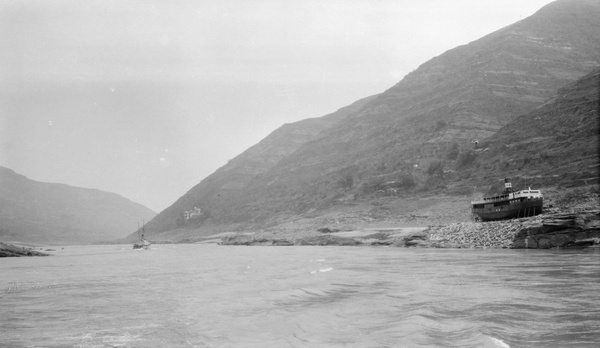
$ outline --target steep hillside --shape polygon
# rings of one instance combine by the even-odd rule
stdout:
[[[531,112],[557,93],[558,89],[574,82],[600,65],[600,1],[580,0],[560,0],[546,6],[530,17],[466,45],[458,47],[428,61],[384,93],[351,107],[343,118],[291,147],[282,146],[289,151],[250,175],[243,164],[253,160],[249,150],[204,180],[168,209],[170,214],[161,214],[151,222],[153,233],[172,230],[176,215],[196,205],[207,213],[200,219],[180,222],[179,227],[206,230],[264,228],[295,219],[314,219],[338,211],[351,211],[352,215],[374,220],[386,212],[377,207],[386,206],[390,214],[418,216],[420,211],[435,210],[430,202],[419,201],[419,197],[435,194],[473,195],[494,173],[465,181],[464,175],[474,174],[479,157],[479,144],[519,116]],[[403,205],[398,201],[411,201],[415,204]],[[520,153],[514,153],[512,160],[518,160]],[[288,125],[273,133],[285,132]],[[231,182],[240,182],[231,190]]]
[[[145,227],[149,234],[170,230],[181,227],[191,227],[204,222],[213,216],[212,212],[220,202],[234,200],[244,194],[248,184],[268,171],[283,158],[293,153],[304,144],[312,140],[325,130],[330,128],[348,116],[356,112],[376,96],[367,97],[324,117],[307,119],[280,127],[260,142],[230,161],[190,190],[173,204],[162,212]],[[192,209],[196,206],[202,210],[202,214],[189,221],[184,219],[184,212]],[[131,234],[130,238],[135,238],[135,234]]]
[[[518,118],[498,131],[495,135],[482,142],[474,152],[475,157],[472,164],[462,172],[462,177],[480,178],[479,183],[493,175],[497,178],[510,177],[519,185],[568,188],[600,184],[600,109],[600,69],[596,69],[575,83],[560,89],[557,95],[531,112]],[[497,183],[492,189],[500,189],[501,181]]]
[[[306,146],[279,163],[261,185],[280,179],[284,186],[297,186],[293,181],[303,181],[312,185],[331,179],[318,174],[322,173],[354,175],[356,184],[374,185],[383,180],[392,181],[403,180],[401,172],[422,184],[430,162],[456,156],[448,150],[455,145],[463,152],[472,146],[471,142],[493,135],[501,127],[516,117],[532,110],[554,95],[558,89],[584,75],[600,64],[600,41],[595,39],[600,32],[600,2],[576,1],[558,1],[545,7],[531,17],[469,44],[449,51],[429,61],[366,106],[357,114],[349,118],[310,146]],[[411,170],[416,164],[420,170]]]
[[[33,242],[57,244],[85,243],[111,240],[122,238],[137,228],[137,223],[150,220],[157,214],[142,205],[115,194],[92,189],[77,188],[62,184],[44,183],[31,180],[4,167],[0,167],[0,240],[7,242]]]

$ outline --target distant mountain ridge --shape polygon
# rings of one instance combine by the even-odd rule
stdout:
[[[137,228],[136,222],[141,224],[143,220],[148,221],[156,215],[153,211],[138,203],[133,202],[117,194],[93,189],[78,188],[63,184],[44,183],[31,180],[7,168],[0,167],[0,240],[7,242],[13,241],[58,244],[68,244],[107,241],[123,238]]]
[[[282,127],[204,180],[148,224],[149,233],[155,234],[176,229],[217,230],[271,227],[293,219],[310,219],[332,210],[354,206],[357,214],[368,219],[380,196],[414,198],[434,192],[451,195],[472,194],[476,191],[487,190],[497,167],[488,165],[479,145],[519,117],[535,110],[557,94],[559,89],[574,82],[600,65],[600,1],[582,0],[559,0],[546,6],[528,18],[467,44],[448,51],[428,61],[385,92],[347,107],[335,123],[310,131],[303,131],[308,124],[303,121]],[[210,213],[204,221],[192,226],[177,218],[180,213],[196,205]],[[267,155],[255,153],[258,148],[278,154],[268,164],[259,160]],[[293,139],[283,135],[292,128],[306,136]],[[560,115],[554,115],[547,122],[558,122]],[[519,160],[520,153],[512,153],[513,161]]]

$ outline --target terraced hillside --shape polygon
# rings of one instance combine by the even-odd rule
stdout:
[[[501,180],[504,175],[516,175],[523,178],[541,175],[533,165],[538,160],[519,150],[521,141],[532,142],[529,134],[517,135],[504,127],[519,127],[515,120],[522,116],[529,120],[533,112],[546,112],[540,107],[562,100],[558,90],[570,85],[600,66],[600,1],[582,0],[559,0],[544,7],[532,16],[468,44],[458,47],[428,61],[388,90],[376,96],[364,99],[332,115],[284,126],[206,178],[148,224],[148,231],[154,235],[175,229],[178,236],[236,229],[282,228],[293,222],[317,225],[331,217],[334,222],[341,214],[350,221],[375,222],[396,217],[393,221],[423,217],[423,221],[431,220],[434,211],[455,211],[446,215],[463,218],[466,214],[462,206],[472,196],[492,189],[491,183]],[[559,156],[548,150],[545,155],[548,162],[579,159],[591,167],[591,153],[596,150],[595,144],[583,141],[564,147]],[[578,134],[575,121],[564,121],[563,133],[543,133],[544,141],[568,143]],[[182,213],[196,206],[205,211],[203,218],[193,221],[182,220]],[[560,123],[565,113],[547,113],[545,124]],[[558,184],[571,179],[566,173],[560,182],[544,181],[543,184]],[[563,107],[574,101],[565,96]]]

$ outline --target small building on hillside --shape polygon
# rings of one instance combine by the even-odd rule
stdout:
[[[196,207],[195,206],[192,210],[186,211],[184,213],[184,217],[186,221],[191,218],[195,216],[200,216],[202,213],[201,209]]]

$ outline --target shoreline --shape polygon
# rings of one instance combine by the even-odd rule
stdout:
[[[568,213],[553,211],[533,217],[489,222],[461,222],[438,226],[416,227],[377,228],[349,231],[340,231],[325,229],[297,237],[292,235],[260,232],[250,233],[240,233],[230,232],[209,236],[198,243],[216,242],[221,245],[233,245],[290,246],[294,245],[345,246],[383,246],[437,248],[476,248],[531,249],[567,248],[600,247],[600,210],[584,210],[578,212]]]
[[[36,251],[30,247],[18,246],[11,244],[0,242],[0,257],[15,257],[38,256],[50,256],[52,255],[47,253]]]

